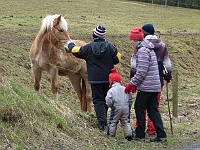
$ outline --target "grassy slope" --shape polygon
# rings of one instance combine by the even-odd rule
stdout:
[[[199,78],[200,34],[200,23],[199,10],[186,9],[170,7],[166,7],[141,3],[117,1],[107,1],[83,0],[57,1],[53,0],[43,1],[38,0],[31,2],[24,0],[6,1],[0,0],[1,7],[4,12],[0,14],[0,109],[0,149],[4,148],[19,149],[114,149],[171,149],[188,143],[200,141],[199,124],[199,86],[200,82]],[[33,89],[32,73],[30,69],[29,58],[29,49],[41,25],[41,19],[49,14],[68,14],[69,31],[71,38],[84,40],[88,43],[91,39],[91,32],[96,25],[104,25],[107,29],[107,40],[116,45],[118,49],[122,54],[122,62],[116,66],[122,77],[123,83],[128,82],[129,66],[129,60],[132,52],[132,48],[128,41],[127,36],[132,27],[137,26],[141,26],[145,23],[154,23],[156,30],[161,31],[163,41],[167,44],[172,61],[173,67],[179,71],[179,117],[173,119],[174,136],[171,136],[167,106],[165,88],[162,97],[161,111],[168,138],[168,143],[164,144],[140,143],[128,142],[124,140],[121,128],[119,127],[116,138],[110,139],[103,137],[102,132],[99,132],[95,125],[96,117],[92,114],[81,113],[79,103],[69,81],[66,77],[59,78],[59,90],[60,94],[59,101],[52,100],[52,95],[50,91],[50,83],[47,73],[43,74],[41,90],[40,93],[36,93]],[[170,98],[173,96],[170,90]],[[136,117],[133,112],[132,118]],[[130,121],[134,123],[135,119]]]

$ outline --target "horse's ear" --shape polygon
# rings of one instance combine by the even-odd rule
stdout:
[[[61,19],[61,15],[59,15],[58,19],[57,17],[58,21],[59,23]]]
[[[64,16],[65,21],[66,20],[68,15],[68,14]]]
[[[58,16],[58,17],[54,19],[53,24],[53,26],[55,26],[59,24],[61,20],[61,15]]]

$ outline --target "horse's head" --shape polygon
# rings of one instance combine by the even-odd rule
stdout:
[[[68,41],[69,39],[70,41],[70,37],[67,30],[67,23],[65,19],[66,19],[66,17],[62,17],[61,15],[59,16],[58,17],[54,19],[53,24],[52,33],[58,42],[64,43]]]
[[[51,15],[53,16],[48,16],[43,19],[43,22],[42,26],[41,31],[45,32],[45,29],[49,35],[49,39],[54,45],[59,47],[60,45],[60,44],[68,42],[70,39],[70,37],[67,30],[68,30],[68,26],[66,20],[66,16],[64,17],[60,15]]]

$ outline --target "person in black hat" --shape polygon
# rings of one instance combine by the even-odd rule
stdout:
[[[106,30],[107,29],[103,26],[96,26],[92,33],[92,36],[94,41],[87,44],[81,47],[77,46],[73,43],[71,42],[66,45],[65,48],[67,52],[70,52],[75,56],[82,59],[85,59],[87,64],[88,81],[91,86],[92,92],[92,97],[95,111],[98,122],[98,126],[100,130],[104,130],[106,125],[107,125],[107,112],[108,108],[106,104],[105,98],[108,90],[109,90],[109,75],[111,72],[111,70],[114,66],[115,65],[119,63],[121,59],[121,54],[120,54],[115,46],[105,40]]]
[[[151,24],[146,24],[142,26],[142,30],[145,38],[147,35],[154,35],[155,31],[154,26]]]

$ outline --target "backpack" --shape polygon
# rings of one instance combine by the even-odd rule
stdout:
[[[164,66],[162,61],[158,61],[158,63],[159,75],[163,77],[166,76],[167,76],[168,72],[165,66]]]

